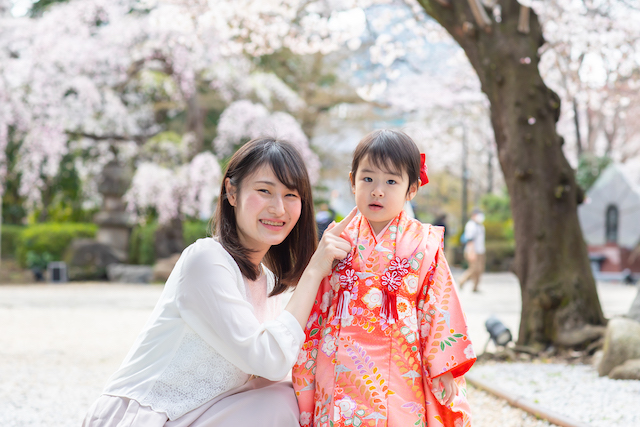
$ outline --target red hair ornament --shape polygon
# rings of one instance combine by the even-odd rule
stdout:
[[[428,183],[429,181],[427,173],[426,158],[425,154],[421,153],[420,155],[421,159],[420,179],[421,183],[420,186],[422,186]]]

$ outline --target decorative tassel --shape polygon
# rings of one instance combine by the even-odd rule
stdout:
[[[388,324],[394,324],[398,320],[397,305],[397,297],[395,293],[389,291],[387,287],[383,291],[381,312],[381,317],[386,319]]]
[[[349,305],[351,298],[351,294],[348,290],[340,289],[338,298],[337,311],[336,317],[339,319],[345,318],[349,313]]]

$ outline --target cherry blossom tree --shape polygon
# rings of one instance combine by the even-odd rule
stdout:
[[[204,117],[203,98],[212,99],[220,111],[235,99],[252,98],[271,108],[277,105],[291,112],[304,108],[304,101],[274,74],[256,70],[250,56],[272,52],[284,46],[302,52],[312,52],[331,44],[337,46],[349,36],[330,30],[331,20],[314,21],[305,17],[295,31],[283,38],[284,23],[298,18],[286,4],[281,7],[274,3],[256,8],[255,1],[242,6],[234,2],[221,2],[216,10],[209,9],[206,2],[156,2],[88,0],[52,5],[39,19],[13,18],[3,15],[0,75],[0,156],[4,155],[9,137],[19,144],[20,191],[31,210],[46,203],[42,198],[43,190],[57,173],[60,159],[71,150],[91,151],[77,167],[85,178],[93,176],[122,149],[112,149],[124,145],[141,147],[181,116],[178,132],[189,136],[188,152],[183,163],[188,165],[204,148]],[[265,126],[283,131],[292,126],[294,138],[317,170],[317,156],[310,152],[305,137],[294,133],[300,129],[284,111],[264,118]],[[325,36],[318,39],[311,37],[310,27],[324,32]],[[0,175],[6,176],[6,162],[0,157]],[[174,208],[173,212],[190,212],[191,207]],[[148,206],[166,206],[159,201]],[[89,179],[87,188],[96,188]],[[277,123],[266,125],[270,117]],[[144,180],[137,180],[137,190]],[[179,174],[177,165],[171,170]]]
[[[637,95],[640,71],[640,62],[637,57],[639,48],[640,28],[632,23],[640,14],[639,10],[626,3],[614,0],[597,2],[532,2],[545,30],[546,44],[543,48],[540,68],[545,80],[561,98],[563,102],[562,114],[559,124],[559,130],[573,149],[569,156],[578,159],[584,154],[592,156],[604,156],[623,161],[640,154],[640,137],[633,112],[640,108],[640,99]]]

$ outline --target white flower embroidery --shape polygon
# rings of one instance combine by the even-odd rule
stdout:
[[[336,292],[338,291],[340,286],[339,281],[339,275],[335,274],[332,274],[329,279],[329,282],[331,287],[334,292]]]
[[[464,353],[468,360],[469,359],[475,358],[475,353],[471,344],[470,344],[465,348]]]
[[[353,314],[349,313],[345,313],[347,314],[343,314],[341,320],[341,326],[346,327],[346,326],[350,326],[352,323],[354,318]]]
[[[322,297],[322,303],[320,304],[320,308],[323,313],[325,313],[327,310],[330,304],[330,298],[331,296],[329,291],[328,291],[324,293]]]
[[[311,327],[314,322],[315,322],[318,317],[317,313],[313,313],[308,320],[308,321],[306,325],[306,329],[312,328]]]
[[[404,284],[405,288],[409,293],[413,294],[417,292],[418,290],[418,283],[419,279],[417,275],[411,274],[409,274],[405,276],[404,280]]]
[[[428,337],[428,334],[429,336],[431,326],[430,323],[426,322],[423,322],[421,326],[421,336],[424,337]]]
[[[302,412],[300,415],[300,424],[303,425],[309,425],[311,421],[311,415],[313,415],[309,412]]]
[[[403,320],[406,326],[410,328],[413,332],[418,330],[417,317],[416,311],[417,310],[413,309],[411,311],[411,315],[405,317]]]
[[[295,362],[299,365],[302,365],[307,361],[308,357],[308,352],[305,350],[300,350],[298,354],[297,362]]]
[[[382,297],[382,293],[380,289],[374,288],[370,288],[366,294],[362,298],[363,301],[367,306],[370,310],[372,310],[377,307],[381,307]]]
[[[328,334],[324,336],[322,343],[322,349],[323,353],[330,357],[334,354],[337,348],[336,343],[336,339],[330,334]]]
[[[334,422],[338,422],[342,416],[345,419],[349,419],[353,417],[353,413],[356,407],[356,403],[349,396],[345,396],[344,398],[337,401],[335,405],[334,412],[338,416],[334,415]]]
[[[426,302],[429,303],[433,304],[435,300],[435,295],[433,289],[430,288],[428,291],[427,298]]]
[[[396,303],[398,315],[400,319],[403,319],[412,315],[412,307],[410,302],[406,298],[399,296],[397,298],[397,303]]]
[[[334,423],[338,423],[340,421],[341,417],[341,410],[339,406],[335,404],[334,405],[334,409],[333,413],[334,419],[333,421]]]

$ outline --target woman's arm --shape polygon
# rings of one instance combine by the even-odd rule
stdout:
[[[176,296],[176,304],[183,321],[221,355],[245,372],[272,380],[279,380],[286,376],[291,367],[295,363],[299,349],[304,340],[304,334],[295,318],[289,312],[283,312],[275,319],[262,323],[255,316],[252,305],[245,300],[238,285],[239,275],[226,262],[221,248],[202,251],[189,256],[185,261]]]
[[[295,317],[299,323],[302,329],[304,329],[310,314],[319,285],[323,278],[330,274],[334,261],[344,259],[351,250],[351,242],[341,237],[341,234],[358,211],[355,207],[350,214],[337,224],[331,224],[324,233],[316,251],[312,257],[299,282],[290,300],[285,309]]]

